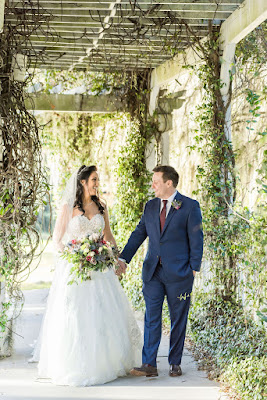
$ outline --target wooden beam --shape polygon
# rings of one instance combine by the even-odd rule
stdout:
[[[171,3],[163,3],[159,2],[155,4],[158,6],[154,15],[155,17],[159,11],[164,12],[184,12],[197,11],[201,13],[206,12],[233,12],[237,6],[236,4],[222,4],[214,2],[204,3],[195,3],[191,1],[186,3],[175,2]],[[55,15],[61,14],[67,15],[71,11],[75,13],[83,11],[85,15],[89,11],[110,11],[110,3],[94,2],[81,3],[77,2],[67,3],[64,1],[56,3],[47,3],[43,4],[43,8]],[[130,2],[122,3],[118,6],[118,10],[122,10],[134,13],[137,13],[149,11],[154,4],[152,3],[140,3],[138,0],[137,6]],[[15,8],[21,8],[30,10],[35,9],[31,5],[16,3]],[[141,11],[140,7],[141,4]]]
[[[267,0],[245,0],[236,11],[234,11],[228,19],[222,24],[221,31],[221,39],[225,44],[232,43],[236,44],[240,41],[259,25],[267,19]]]
[[[174,0],[162,0],[158,1],[154,0],[138,0],[138,4],[143,5],[151,5],[152,1],[155,1],[155,3],[165,5],[172,5],[174,4]],[[243,0],[220,0],[220,4],[225,5],[239,5],[241,4]],[[198,5],[199,4],[205,4],[212,5],[217,3],[219,1],[215,0],[197,0]],[[50,4],[55,4],[55,0],[40,0],[39,2],[41,6],[45,7]],[[187,5],[190,4],[194,3],[195,0],[179,0],[179,4]],[[90,4],[94,3],[94,0],[79,0],[79,4]],[[110,3],[111,0],[101,0],[101,5],[105,5],[106,7],[111,4]],[[73,0],[64,0],[64,4],[73,4]],[[130,0],[121,0],[121,4],[128,4]],[[99,3],[97,0],[97,4]]]
[[[38,111],[77,112],[102,113],[108,113],[120,111],[124,111],[125,107],[120,98],[113,95],[101,95],[97,96],[89,95],[79,95],[57,94],[39,94],[31,96],[26,102],[26,107],[30,110]]]
[[[230,84],[230,72],[233,66],[236,44],[245,37],[258,26],[267,19],[267,0],[245,0],[243,4],[222,24],[221,31],[221,46],[223,53],[221,71],[221,80],[225,83],[221,90],[222,94],[225,96],[228,92]]]

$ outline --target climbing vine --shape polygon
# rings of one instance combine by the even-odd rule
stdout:
[[[49,202],[49,186],[42,166],[41,143],[39,135],[38,124],[33,114],[28,111],[25,105],[25,101],[28,95],[25,90],[27,84],[24,80],[24,75],[27,70],[27,56],[30,52],[33,60],[37,57],[36,52],[31,48],[29,36],[37,31],[44,31],[46,27],[41,26],[45,20],[49,27],[50,16],[31,0],[21,6],[19,18],[11,2],[5,2],[5,14],[6,20],[0,38],[0,177],[0,290],[2,295],[3,285],[9,301],[3,301],[3,295],[0,304],[0,323],[2,331],[8,329],[11,333],[11,320],[19,314],[23,297],[20,288],[21,282],[27,278],[30,272],[30,264],[37,255],[40,236],[40,227],[36,218],[41,208]],[[31,15],[32,20],[28,33],[25,27],[27,13]],[[15,22],[11,23],[12,18]]]
[[[150,91],[149,84],[151,71],[150,70],[137,74],[129,74],[125,83],[124,100],[127,106],[130,117],[127,124],[125,141],[122,145],[116,171],[117,183],[117,197],[118,201],[114,209],[114,213],[116,224],[114,227],[117,239],[121,247],[125,245],[131,233],[135,228],[139,221],[143,212],[144,206],[151,196],[150,187],[151,177],[151,173],[147,170],[146,161],[147,156],[146,152],[149,144],[158,131],[157,123],[155,118],[150,116],[148,108]],[[123,278],[122,283],[129,297],[136,308],[143,308],[141,271],[144,252],[144,244],[134,258],[127,270],[127,276]]]
[[[266,189],[266,151],[262,151],[261,146],[265,139],[266,131],[255,134],[254,129],[257,120],[261,115],[261,107],[264,95],[259,95],[250,89],[246,89],[246,99],[250,116],[247,120],[247,132],[259,146],[257,147],[263,161],[258,170],[258,202],[253,210],[244,207],[237,196],[238,189],[237,184],[239,178],[235,168],[238,151],[234,150],[225,126],[225,118],[227,107],[223,102],[220,91],[222,84],[220,78],[219,37],[217,33],[210,32],[209,40],[198,47],[206,63],[195,69],[204,90],[201,105],[196,108],[195,120],[198,126],[195,133],[195,143],[191,146],[190,151],[198,150],[202,156],[203,163],[196,168],[199,188],[195,193],[202,199],[203,227],[205,234],[205,251],[204,258],[209,270],[209,280],[204,283],[209,287],[196,291],[190,317],[190,330],[194,343],[194,348],[198,358],[204,358],[204,365],[211,364],[214,377],[214,365],[224,372],[223,378],[226,384],[230,386],[245,399],[264,399],[264,372],[267,366],[264,350],[259,344],[266,346],[265,328],[256,325],[254,319],[253,310],[258,309],[258,315],[264,322],[266,309],[262,308],[266,297],[266,271],[264,267],[266,259],[265,253],[267,228],[266,203],[261,195]]]
[[[210,261],[216,283],[214,287],[215,295],[225,299],[235,301],[237,285],[237,266],[238,246],[233,247],[234,239],[240,222],[233,222],[228,206],[234,203],[236,195],[235,159],[231,142],[227,136],[227,132],[225,128],[225,117],[227,106],[223,101],[221,90],[223,84],[220,79],[220,48],[219,35],[217,31],[211,30],[209,38],[200,48],[202,52],[204,61],[195,71],[203,85],[204,92],[201,105],[197,106],[195,119],[198,126],[195,137],[195,143],[190,150],[197,149],[202,154],[203,164],[197,167],[197,177],[201,188],[193,192],[202,198],[203,223],[205,234],[205,258]]]
[[[73,114],[63,113],[62,114],[55,113],[36,116],[40,125],[41,136],[42,140],[43,150],[47,156],[47,164],[49,164],[52,170],[57,169],[57,175],[60,176],[58,191],[61,191],[65,183],[75,168],[79,168],[83,164],[87,165],[92,163],[93,144],[92,139],[92,116],[88,113],[77,113]]]

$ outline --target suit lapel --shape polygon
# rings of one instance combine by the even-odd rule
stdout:
[[[156,226],[156,231],[158,236],[160,236],[160,211],[161,201],[158,197],[158,201],[156,203],[155,201],[156,207],[156,212],[157,217],[155,218]]]
[[[171,206],[165,222],[162,232],[161,231],[161,236],[163,235],[172,218],[176,212],[179,212],[179,210],[177,210],[172,206]],[[181,200],[182,198],[181,194],[178,191],[174,199],[175,200]]]

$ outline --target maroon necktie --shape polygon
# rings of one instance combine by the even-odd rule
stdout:
[[[163,200],[164,205],[163,206],[162,210],[160,214],[160,219],[161,233],[162,231],[165,223],[166,217],[166,208],[168,200]]]

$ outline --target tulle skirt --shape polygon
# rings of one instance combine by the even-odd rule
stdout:
[[[142,336],[127,298],[113,270],[102,273],[93,271],[92,280],[77,284],[68,285],[71,264],[64,260],[60,260],[58,264],[48,298],[47,307],[38,341],[34,351],[33,360],[38,361],[38,373],[40,378],[49,378],[56,385],[87,386],[106,383],[126,374],[135,366],[141,364]]]

